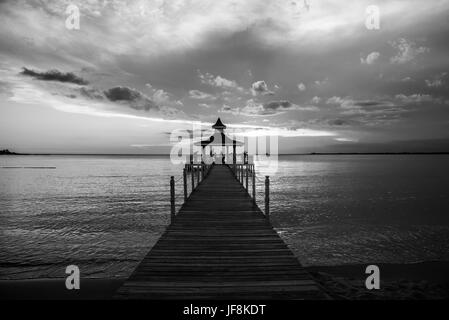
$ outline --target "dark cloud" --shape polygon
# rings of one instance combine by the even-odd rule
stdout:
[[[347,120],[341,119],[330,119],[332,120],[328,120],[327,123],[332,126],[346,126],[351,124],[351,122]]]
[[[117,101],[134,101],[141,98],[142,94],[138,91],[127,87],[115,87],[109,89],[104,92],[106,96],[109,100],[114,102]]]
[[[267,110],[272,110],[274,111],[279,110],[283,110],[283,111],[287,110],[294,109],[294,105],[291,102],[287,101],[283,100],[285,101],[272,101],[264,105],[264,109]]]
[[[152,110],[160,110],[159,106],[155,102],[145,95],[137,90],[126,87],[114,87],[103,92],[109,101],[116,102],[123,102],[128,103],[131,108],[138,110],[143,110],[147,111]]]
[[[23,75],[30,76],[36,79],[46,81],[57,81],[67,83],[72,83],[80,85],[87,85],[88,81],[70,72],[66,73],[56,70],[52,70],[41,72],[30,69],[23,67],[21,73]]]
[[[354,105],[362,107],[372,107],[381,106],[385,105],[385,103],[381,101],[356,101],[355,100]]]

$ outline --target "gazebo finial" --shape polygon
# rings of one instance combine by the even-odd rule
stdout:
[[[222,129],[220,130],[226,129],[226,127],[222,122],[220,118],[218,118],[216,122],[212,127],[214,129],[220,129],[218,130]]]

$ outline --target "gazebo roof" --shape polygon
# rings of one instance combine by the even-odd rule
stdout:
[[[216,129],[213,135],[211,136],[206,140],[204,140],[194,143],[194,145],[206,147],[204,146],[231,146],[235,145],[238,146],[242,146],[245,144],[241,142],[240,141],[231,139],[227,135],[223,133],[223,129],[227,128],[226,127],[221,121],[219,117],[217,121],[212,127],[212,128]]]
[[[216,122],[212,127],[214,129],[226,129],[226,127],[222,122],[220,118],[218,118]]]

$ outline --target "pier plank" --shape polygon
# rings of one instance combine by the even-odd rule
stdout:
[[[324,299],[328,298],[318,285],[302,266],[273,228],[258,206],[254,204],[246,189],[237,180],[226,165],[214,165],[207,176],[194,190],[159,240],[136,268],[129,278],[116,293],[115,298],[120,299]]]

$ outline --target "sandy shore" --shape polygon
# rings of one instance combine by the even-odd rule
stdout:
[[[329,295],[337,299],[449,299],[449,262],[425,262],[413,264],[376,264],[380,267],[381,289],[369,291],[365,287],[366,276],[365,272],[366,264],[362,265],[326,266],[307,267],[307,269]],[[115,279],[81,279],[80,290],[66,290],[65,285],[65,279],[4,280],[0,280],[0,299],[56,299],[60,300],[95,299],[110,299],[125,279]]]
[[[449,262],[424,262],[412,264],[376,264],[380,270],[380,290],[367,290],[365,286],[366,275],[365,270],[368,264],[358,265],[328,266],[319,266],[307,268],[328,294],[337,299],[363,300],[370,299],[380,300],[415,299],[449,299]]]
[[[32,280],[0,280],[0,299],[10,299],[14,300],[18,299],[35,300],[87,300],[110,299],[125,279],[81,279],[79,290],[67,290],[65,284],[65,279],[34,279]]]

